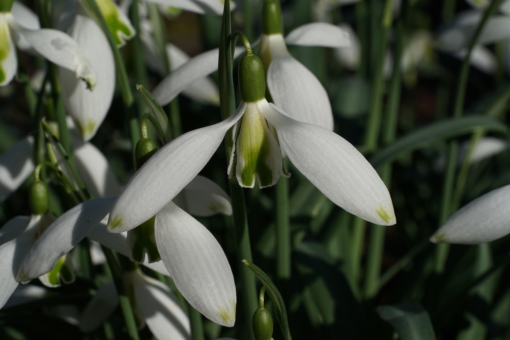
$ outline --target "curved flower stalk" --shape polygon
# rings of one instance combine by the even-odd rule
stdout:
[[[212,234],[202,225],[177,205],[171,202],[155,216],[155,240],[164,265],[160,261],[145,265],[171,276],[179,290],[192,306],[214,322],[227,326],[233,326],[235,319],[236,294],[234,280],[230,267],[221,247]],[[34,245],[25,259],[18,273],[17,279],[23,281],[40,276],[50,270],[60,255],[68,252],[86,236],[129,257],[132,253],[127,237],[127,233],[115,234],[106,231],[105,220],[116,198],[117,197],[96,199],[80,204],[63,215],[53,223]],[[218,212],[231,214],[231,207],[227,195],[216,185],[207,179],[199,177],[188,186],[176,199],[177,203],[192,213],[204,216],[208,216]]]
[[[508,208],[508,202],[510,198],[510,185],[508,185],[490,192],[478,198],[462,208],[449,218],[430,239],[430,242],[439,243],[478,244],[492,241],[500,238],[510,233],[510,211]]]
[[[128,295],[135,313],[139,320],[147,325],[156,339],[163,340],[185,340],[190,339],[190,329],[189,320],[183,309],[181,308],[177,299],[167,286],[158,281],[148,277],[138,270],[135,270],[124,274],[124,280],[127,287]],[[112,282],[103,285],[97,290],[96,294],[87,306],[81,318],[80,327],[84,332],[88,332],[92,331],[102,324],[114,310],[118,304],[118,296],[115,287]]]
[[[280,175],[285,174],[282,168],[282,153],[288,155],[292,163],[333,202],[348,211],[373,223],[384,225],[395,224],[392,202],[387,189],[373,168],[355,148],[341,137],[319,126],[292,119],[277,107],[268,103],[264,97],[265,92],[264,73],[260,59],[249,53],[241,62],[240,81],[242,100],[235,114],[220,123],[187,133],[166,145],[150,158],[131,179],[113,207],[109,222],[109,229],[115,232],[127,231],[146,221],[166,206],[198,173],[207,163],[221,143],[227,131],[237,123],[234,133],[235,148],[229,169],[230,174],[235,174],[241,186],[252,187],[257,178],[261,186],[273,185]]]
[[[73,72],[76,77],[84,81],[88,89],[93,89],[96,84],[96,74],[91,65],[75,41],[65,33],[51,29],[40,29],[37,21],[34,21],[34,17],[26,14],[31,12],[27,9],[17,10],[10,12],[13,6],[17,7],[21,5],[10,0],[0,3],[0,86],[8,84],[15,75],[17,68],[17,59],[12,37],[25,48],[29,47],[45,58],[54,63]]]

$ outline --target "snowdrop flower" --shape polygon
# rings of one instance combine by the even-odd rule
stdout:
[[[163,261],[148,264],[145,258],[144,265],[172,277],[179,290],[192,306],[214,322],[227,326],[233,326],[235,319],[236,291],[233,276],[227,259],[220,245],[211,233],[201,224],[177,205],[185,207],[189,212],[205,216],[220,212],[231,214],[231,206],[225,193],[214,183],[202,177],[198,177],[180,194],[175,203],[170,202],[155,216],[155,239],[159,253]],[[49,271],[60,256],[68,252],[86,236],[126,256],[131,256],[132,250],[128,241],[127,233],[114,234],[107,231],[105,224],[116,197],[91,200],[78,205],[61,216],[42,235],[30,250],[19,270],[17,280],[24,281],[39,276]]]
[[[224,0],[145,0],[150,3],[159,4],[161,8],[167,7],[194,12],[200,14],[206,14],[221,15],[223,12]],[[126,11],[131,4],[132,0],[123,0],[121,7]],[[231,9],[233,10],[235,7],[235,2],[231,0]],[[166,14],[167,10],[162,12]],[[170,11],[173,13],[176,11]]]
[[[332,201],[346,210],[373,223],[384,225],[395,224],[392,202],[387,189],[371,165],[352,145],[339,136],[324,128],[292,119],[276,106],[269,104],[265,98],[264,70],[260,59],[249,51],[240,64],[240,84],[242,100],[235,114],[220,123],[184,134],[162,148],[149,159],[132,178],[117,200],[110,214],[109,229],[114,232],[123,232],[136,227],[167,208],[168,203],[192,180],[211,158],[229,129],[237,123],[234,129],[234,148],[228,172],[236,176],[241,186],[252,187],[257,179],[261,187],[274,184],[285,172],[282,167],[282,152],[286,154],[294,165]]]
[[[492,191],[476,199],[452,215],[439,229],[431,238],[431,242],[438,243],[478,244],[492,241],[502,237],[510,233],[510,209],[508,209],[508,203],[510,199],[510,184],[501,188]]]
[[[33,15],[28,10],[12,0],[5,0],[0,3],[0,86],[8,84],[15,75],[17,68],[17,58],[12,38],[23,49],[30,48],[34,50],[43,57],[56,64],[73,72],[76,77],[86,82],[87,89],[92,89],[96,84],[96,75],[91,65],[75,41],[66,34],[56,30],[50,29],[40,29],[39,24]]]
[[[167,286],[158,281],[148,277],[138,270],[134,270],[124,274],[124,281],[126,285],[129,298],[133,306],[133,310],[138,319],[142,322],[146,323],[149,328],[156,339],[162,340],[166,339],[171,340],[187,340],[191,338],[189,320],[186,314],[179,304],[177,299]],[[89,332],[94,330],[105,321],[114,310],[118,304],[118,295],[112,281],[101,286],[97,291],[94,297],[87,306],[81,318],[80,327],[84,332]]]

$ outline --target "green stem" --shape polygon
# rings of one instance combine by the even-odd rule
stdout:
[[[289,216],[289,207],[288,196],[289,192],[288,185],[288,179],[284,177],[281,177],[276,184],[276,229],[277,251],[277,277],[280,279],[289,279],[291,276],[291,254]]]
[[[136,322],[134,316],[132,308],[124,286],[122,270],[113,251],[105,246],[101,246],[107,260],[108,266],[110,270],[112,278],[116,288],[121,308],[127,328],[129,339],[135,340],[139,339]]]
[[[133,37],[131,45],[133,54],[134,63],[134,67],[135,81],[137,85],[143,85],[145,88],[147,85],[147,76],[145,70],[145,66],[142,51],[143,51],[143,47],[140,35],[140,23],[139,2],[138,0],[134,0],[130,8],[130,16],[131,22],[137,34]],[[144,100],[140,96],[136,96],[135,100],[138,111],[137,119],[140,119],[146,110],[146,106]]]
[[[252,14],[254,9],[253,10],[252,1],[250,0],[243,0],[243,17],[244,25],[243,30],[245,34],[250,41],[253,39],[253,18]]]
[[[493,0],[485,12],[474,33],[470,40],[467,51],[462,63],[458,82],[457,91],[454,104],[454,119],[463,116],[463,108],[465,99],[465,95],[470,66],[470,57],[473,49],[482,31],[485,24],[489,18],[501,4],[502,0]],[[458,145],[457,141],[451,141],[448,150],[447,162],[445,179],[443,188],[442,201],[439,217],[439,225],[442,225],[453,211],[452,201],[453,199],[453,188],[458,149]],[[448,255],[449,244],[439,244],[436,248],[434,267],[436,273],[439,274],[443,272]]]
[[[189,306],[189,312],[188,310],[190,320],[192,340],[205,340],[204,335],[203,322],[201,314],[196,310],[193,307]]]

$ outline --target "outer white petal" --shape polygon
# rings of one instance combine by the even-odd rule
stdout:
[[[87,305],[80,319],[80,329],[84,332],[90,332],[94,330],[104,323],[115,309],[119,303],[117,292],[113,283],[114,282],[109,282],[99,287],[95,295]]]
[[[16,238],[24,232],[27,228],[29,224],[30,220],[30,216],[16,216],[10,220],[0,228],[0,245],[10,241]]]
[[[153,92],[153,96],[161,105],[165,105],[169,103],[181,92],[197,81],[207,76],[218,69],[218,65],[219,49],[214,49],[201,54],[191,59],[173,72],[159,83]],[[236,48],[235,56],[239,55],[245,50],[242,48]]]
[[[178,8],[189,11],[194,12],[201,14],[212,14],[221,15],[223,12],[223,1],[217,0],[147,0],[148,2],[155,3]],[[235,9],[235,4],[231,1],[231,10]]]
[[[190,325],[188,317],[179,304],[178,300],[168,288],[160,282],[145,276],[139,272],[135,271],[128,274],[132,281],[137,310],[139,314],[145,321],[155,338],[159,340],[185,340],[190,339]]]
[[[22,34],[31,47],[45,58],[57,65],[73,71],[77,77],[85,81],[91,89],[96,85],[96,75],[89,62],[75,41],[68,35],[59,31],[51,29],[30,30],[17,23],[11,14],[6,14],[9,24],[12,29],[16,30],[18,34]]]
[[[236,290],[233,275],[227,259],[220,245],[211,233],[196,220],[174,204],[170,203],[157,215],[155,225],[156,239],[161,256],[166,266],[171,269],[176,286],[189,303],[206,317],[219,324],[230,327],[235,324],[236,298]]]
[[[32,216],[30,223],[23,234],[19,235],[17,238],[0,245],[0,308],[3,307],[18,285],[18,281],[16,281],[16,273],[18,272],[20,265],[28,251],[31,245],[34,234],[37,229],[36,227],[40,219],[40,216]]]
[[[470,160],[471,164],[477,162],[501,152],[508,148],[508,143],[504,140],[498,138],[490,137],[485,137],[480,140],[473,151]],[[464,159],[466,153],[469,146],[469,142],[465,142],[461,147],[461,159]]]
[[[351,43],[349,47],[341,47],[335,50],[335,54],[341,65],[351,70],[355,70],[358,66],[360,61],[360,44],[359,39],[357,35],[350,25],[345,24],[338,26],[348,33]]]
[[[486,73],[490,74],[494,73],[497,67],[497,62],[495,57],[493,53],[488,49],[482,45],[476,45],[472,51],[471,55],[470,60],[471,65]],[[468,50],[464,49],[460,51],[453,54],[456,57],[463,60]]]
[[[18,281],[23,282],[43,275],[51,271],[51,270],[59,258],[66,254],[84,238],[87,236],[91,229],[95,227],[105,216],[109,211],[116,198],[116,197],[109,198],[100,198],[85,202],[78,205],[61,216],[48,227],[36,241],[25,258],[21,266],[17,276]]]
[[[222,213],[226,215],[232,215],[232,208],[229,197],[225,191],[214,182],[202,176],[197,176],[174,198],[173,202],[190,214],[200,216],[210,216],[218,213]]]
[[[11,13],[17,22],[26,28],[35,30],[40,29],[40,24],[37,15],[33,12],[27,7],[19,2],[15,1],[11,10]],[[30,45],[23,36],[13,31],[13,39],[17,47],[23,50],[28,50],[32,47]]]
[[[326,23],[312,23],[303,25],[295,29],[288,34],[285,39],[286,43],[290,45],[315,46],[331,47],[333,48],[346,47],[350,46],[350,41],[348,32],[340,27]]]
[[[381,225],[394,225],[396,221],[391,199],[388,190],[377,173],[370,164],[357,149],[339,135],[314,125],[299,122],[288,117],[277,108],[261,101],[259,105],[261,111],[271,124],[275,126],[281,146],[297,169],[302,173],[321,191],[332,201],[347,211],[370,222]]]
[[[92,229],[87,235],[90,239],[99,243],[125,256],[129,257],[130,250],[127,241],[127,233],[112,233],[108,232],[106,227],[107,217],[102,222]],[[167,276],[173,276],[168,271],[162,261],[158,261],[153,263],[144,262],[143,265],[155,271]],[[147,257],[145,260],[147,261]]]
[[[163,147],[146,162],[131,179],[119,197],[110,214],[109,229],[115,232],[126,231],[136,227],[156,214],[186,186],[200,171],[206,164],[218,148],[226,132],[237,122],[244,112],[245,105],[241,105],[233,116],[217,124],[186,133]]]
[[[121,192],[121,187],[111,169],[106,158],[96,147],[89,143],[83,143],[82,145],[75,149],[74,153],[76,158],[77,169],[80,176],[85,182],[87,186],[95,197],[108,197],[117,195]]]
[[[106,38],[99,26],[91,19],[82,15],[77,15],[69,33],[73,39],[77,42],[83,52],[83,56],[89,61],[92,68],[96,71],[97,77],[97,85],[93,91],[88,90],[85,83],[77,79],[73,72],[67,69],[60,68],[59,72],[65,106],[70,114],[76,122],[79,129],[85,141],[90,140],[94,135],[106,116],[112,102],[115,85],[115,66],[112,53]]]
[[[304,66],[291,56],[273,59],[268,70],[267,81],[268,87],[275,104],[282,108],[286,112],[292,115],[292,118],[304,122],[320,126],[328,130],[332,131],[334,126],[332,111],[328,96],[324,88],[315,76]]]
[[[0,13],[0,86],[7,85],[13,78],[17,71],[17,59],[16,54],[15,47],[12,40],[7,19],[10,14]]]
[[[34,166],[32,158],[33,148],[33,137],[28,137],[15,144],[0,156],[0,201],[4,200],[22,184],[25,180],[34,170]]]
[[[478,198],[462,208],[449,218],[430,239],[433,242],[438,243],[442,242],[464,244],[476,244],[493,241],[510,233],[510,209],[508,209],[508,204],[510,197],[510,184],[501,188],[492,191]]]
[[[48,292],[48,290],[42,287],[29,284],[27,285],[19,285],[16,289],[12,294],[10,298],[4,306],[5,308],[10,307],[21,304],[33,301],[41,298],[45,296]]]

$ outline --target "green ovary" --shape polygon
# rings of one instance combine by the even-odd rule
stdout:
[[[117,8],[111,0],[96,0],[96,2],[107,23],[109,29],[113,36],[116,46],[124,46],[124,39],[121,37],[125,37],[128,39],[134,36],[134,31],[129,25],[122,21]]]

